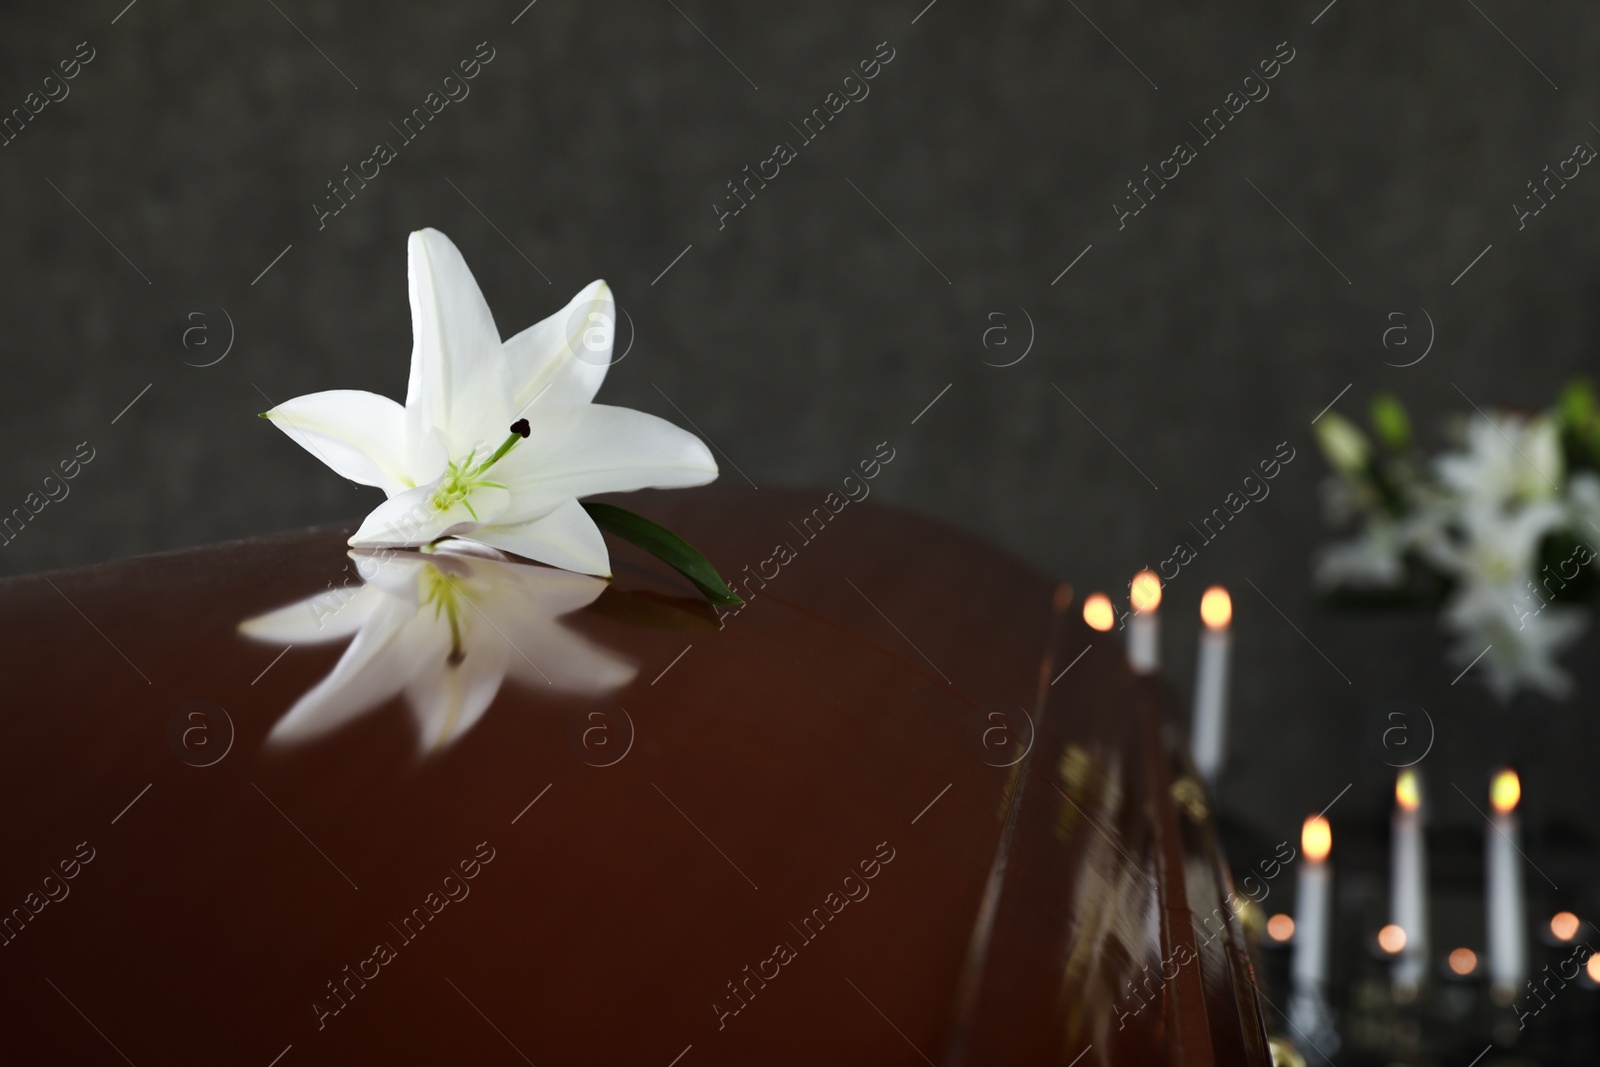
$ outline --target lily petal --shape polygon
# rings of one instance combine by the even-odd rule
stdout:
[[[433,502],[436,485],[426,485],[394,496],[371,512],[348,544],[357,547],[402,547],[423,545],[451,534],[469,532],[481,524],[492,521],[506,510],[511,498],[506,489],[489,485],[476,485],[467,498],[455,501],[447,508],[440,510]]]
[[[299,396],[275,407],[264,416],[344,478],[382,489],[391,496],[413,486],[407,466],[405,410],[390,398],[362,390],[331,390]]]
[[[552,408],[541,413],[528,439],[495,465],[494,476],[510,490],[514,503],[498,521],[509,524],[536,518],[567,500],[599,493],[693,486],[709,483],[718,475],[717,465],[706,445],[696,436],[663,419],[633,409],[591,404],[578,407]]]
[[[509,647],[508,673],[511,678],[529,686],[552,686],[567,692],[598,693],[627,684],[637,673],[631,662],[556,621],[589,605],[608,589],[608,581],[591,575],[550,567],[501,562],[486,565],[484,577],[497,579],[495,596],[481,598],[481,616],[491,632],[474,633],[488,643],[497,641]],[[465,545],[474,543],[454,539],[445,545]]]
[[[371,585],[364,585],[350,592],[326,592],[240,623],[239,629],[244,635],[257,640],[287,644],[310,644],[342,639],[353,635],[369,622],[385,597],[384,591]]]
[[[461,737],[473,727],[492,703],[506,676],[505,654],[491,645],[469,653],[460,665],[422,672],[406,686],[406,694],[419,728],[419,740],[423,753],[445,747]]]
[[[527,686],[552,686],[564,692],[584,694],[597,694],[617,689],[631,682],[637,673],[637,667],[626,659],[577,633],[550,626],[533,645],[517,648],[508,660],[508,672],[513,679]]]
[[[591,604],[608,588],[608,582],[592,575],[544,566],[534,567],[501,559],[483,568],[498,579],[499,598],[486,610],[486,616],[500,626],[520,627],[526,620],[562,618]],[[442,556],[447,551],[456,551],[449,546],[471,544],[457,540],[445,543],[436,554]]]
[[[596,280],[584,288],[560,311],[527,328],[503,343],[517,415],[526,415],[536,399],[540,405],[559,406],[588,404],[598,392],[612,359],[617,309],[609,288],[603,280]]]
[[[492,448],[504,438],[512,409],[499,332],[479,287],[456,246],[441,232],[430,228],[411,233],[408,243],[408,274],[414,341],[406,405],[411,440],[422,440],[432,428],[442,432],[455,455],[464,454],[477,444]]]
[[[296,702],[267,735],[270,743],[298,742],[330,732],[368,709],[378,707],[401,692],[410,674],[424,667],[425,655],[430,650],[426,630],[409,624],[418,617],[415,607],[386,596],[367,624],[357,634],[331,673]],[[437,654],[425,662],[430,666],[441,658]]]
[[[540,518],[517,524],[492,524],[483,526],[465,535],[472,539],[533,560],[580,573],[611,577],[609,557],[603,536],[590,516],[574,498],[567,501]]]

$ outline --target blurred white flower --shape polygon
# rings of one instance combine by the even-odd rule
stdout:
[[[1450,514],[1449,535],[1429,542],[1429,559],[1468,585],[1502,585],[1508,582],[1525,582],[1531,575],[1540,544],[1547,535],[1565,525],[1566,510],[1559,501],[1546,499],[1511,511],[1471,501]]]
[[[1324,547],[1317,553],[1314,564],[1314,582],[1321,589],[1354,588],[1367,591],[1398,588],[1405,583],[1407,558],[1410,553],[1428,558],[1445,535],[1449,517],[1421,488],[1413,488],[1410,495],[1430,503],[1397,517],[1385,511],[1375,511],[1353,537]],[[1324,496],[1329,516],[1337,512],[1348,514],[1353,507],[1346,489],[1330,487]],[[1339,487],[1348,484],[1339,479]]]
[[[1400,523],[1386,517],[1374,517],[1359,533],[1345,541],[1325,546],[1318,552],[1314,566],[1314,579],[1317,586],[1326,590],[1343,587],[1363,589],[1383,589],[1401,586],[1405,577],[1404,554],[1407,546],[1401,532]]]
[[[552,568],[510,562],[496,551],[456,540],[428,551],[350,552],[366,583],[330,610],[327,592],[239,624],[241,632],[255,639],[294,646],[354,638],[333,670],[275,723],[268,741],[282,743],[310,740],[403,693],[416,718],[422,750],[442,748],[463,736],[483,715],[507,677],[524,684],[583,694],[602,693],[629,683],[637,672],[633,664],[567,628],[558,618],[588,605],[607,587],[605,580]]]
[[[1462,667],[1480,656],[1489,687],[1504,701],[1524,687],[1558,698],[1570,692],[1571,680],[1554,660],[1585,629],[1585,611],[1549,605],[1535,583],[1541,545],[1548,535],[1572,527],[1572,504],[1561,496],[1565,473],[1558,423],[1551,417],[1495,413],[1470,419],[1465,426],[1463,449],[1440,455],[1434,464],[1442,494],[1432,507],[1445,521],[1438,536],[1428,538],[1421,548],[1426,559],[1456,582],[1456,589],[1442,609],[1441,623],[1458,637],[1449,656]]]
[[[1558,698],[1570,690],[1570,680],[1553,660],[1584,629],[1584,612],[1547,605],[1534,583],[1539,546],[1548,534],[1564,525],[1565,509],[1556,499],[1542,499],[1510,512],[1481,500],[1465,505],[1454,517],[1455,535],[1434,546],[1430,558],[1459,583],[1440,615],[1446,627],[1460,635],[1451,657],[1463,665],[1488,648],[1484,661],[1490,686],[1503,700],[1524,685]]]
[[[1449,656],[1460,668],[1479,663],[1489,686],[1502,701],[1527,688],[1558,698],[1570,692],[1571,680],[1555,660],[1586,628],[1589,611],[1553,602],[1581,568],[1600,556],[1587,545],[1600,542],[1600,477],[1588,470],[1567,474],[1562,416],[1481,412],[1462,425],[1461,444],[1425,465],[1409,449],[1407,433],[1390,434],[1388,450],[1378,453],[1354,425],[1338,419],[1318,426],[1319,440],[1336,474],[1324,491],[1324,511],[1334,525],[1357,520],[1355,536],[1324,547],[1315,559],[1315,583],[1322,588],[1400,589],[1408,585],[1408,567],[1418,564],[1448,580],[1451,591],[1440,612],[1440,623],[1453,637]],[[1580,542],[1569,558],[1551,568],[1541,566],[1546,548],[1570,536]],[[1375,422],[1382,402],[1390,407],[1390,422],[1406,418],[1394,397],[1374,400]]]
[[[1437,458],[1436,467],[1442,485],[1471,508],[1504,508],[1558,496],[1565,474],[1558,427],[1554,419],[1544,415],[1530,418],[1499,412],[1469,420],[1465,428],[1465,451],[1449,452]]]
[[[610,575],[609,557],[602,535],[577,498],[597,493],[701,485],[717,477],[717,465],[700,439],[659,418],[633,409],[592,404],[611,359],[616,310],[604,281],[591,282],[565,309],[503,342],[486,302],[457,248],[441,233],[428,228],[411,234],[408,245],[410,301],[414,340],[406,404],[359,390],[333,390],[290,399],[264,415],[346,479],[382,488],[390,499],[370,514],[350,542],[354,546],[419,546],[447,536],[465,537],[532,559],[584,573]]]
[[[1554,660],[1582,634],[1587,625],[1587,612],[1580,608],[1551,606],[1511,626],[1504,604],[1488,604],[1478,598],[1467,598],[1446,613],[1446,621],[1457,636],[1448,654],[1451,661],[1465,668],[1480,656],[1488,686],[1502,702],[1509,701],[1519,688],[1537,690],[1556,700],[1572,692],[1571,678]],[[1473,615],[1481,607],[1482,615]]]
[[[1600,476],[1591,471],[1581,471],[1572,475],[1568,484],[1568,504],[1570,524],[1578,540],[1591,545],[1600,543]]]

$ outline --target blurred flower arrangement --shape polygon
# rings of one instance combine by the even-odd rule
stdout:
[[[1416,446],[1406,410],[1394,395],[1378,394],[1370,404],[1370,435],[1350,420],[1328,411],[1315,424],[1318,442],[1334,473],[1324,485],[1323,504],[1329,524],[1354,531],[1353,537],[1324,546],[1314,562],[1318,588],[1346,602],[1436,605],[1443,628],[1454,638],[1448,657],[1463,668],[1481,659],[1489,686],[1503,702],[1525,689],[1560,698],[1571,692],[1571,679],[1555,660],[1586,629],[1592,595],[1600,584],[1600,470],[1600,408],[1592,383],[1580,378],[1567,385],[1554,408],[1535,414],[1480,410],[1450,427],[1454,448],[1430,459]]]

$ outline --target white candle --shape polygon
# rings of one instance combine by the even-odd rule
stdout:
[[[1128,618],[1127,652],[1130,665],[1137,674],[1155,673],[1159,668],[1159,624],[1157,610],[1161,600],[1161,581],[1152,571],[1144,570],[1135,575],[1130,584],[1130,602],[1135,612]]]
[[[1495,775],[1491,786],[1492,826],[1486,838],[1486,869],[1487,967],[1492,993],[1505,1003],[1517,994],[1525,983],[1527,970],[1526,917],[1520,848],[1520,821],[1514,811],[1521,797],[1520,782],[1515,770],[1505,769]]]
[[[1325,817],[1313,816],[1305,821],[1302,833],[1303,862],[1298,873],[1293,957],[1291,971],[1293,992],[1318,999],[1327,978],[1328,964],[1328,946],[1332,900],[1332,870],[1327,858],[1331,850],[1331,828]]]
[[[1404,932],[1404,941],[1393,967],[1393,981],[1398,986],[1413,991],[1421,985],[1427,973],[1429,936],[1428,929],[1427,867],[1421,805],[1421,786],[1419,773],[1407,768],[1396,779],[1396,805],[1392,823],[1390,920]]]
[[[1231,598],[1222,586],[1212,586],[1203,594],[1200,610],[1204,627],[1200,636],[1192,717],[1192,752],[1195,765],[1204,779],[1214,786],[1224,761],[1226,742],[1228,676],[1231,648]]]

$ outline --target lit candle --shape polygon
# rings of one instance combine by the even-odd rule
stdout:
[[[1095,592],[1086,599],[1083,610],[1083,617],[1086,624],[1097,632],[1108,632],[1115,624],[1115,611],[1109,597],[1100,592]]]
[[[1231,643],[1231,597],[1222,586],[1213,586],[1203,593],[1200,610],[1204,626],[1200,636],[1192,717],[1193,760],[1203,779],[1214,785],[1222,767],[1226,748],[1227,693]]]
[[[1162,591],[1160,579],[1154,572],[1143,570],[1134,576],[1130,584],[1130,602],[1134,610],[1128,621],[1127,653],[1130,665],[1137,674],[1153,673],[1159,669],[1159,623],[1156,611],[1161,601]]]
[[[1395,788],[1396,807],[1393,815],[1391,837],[1391,920],[1404,934],[1393,969],[1394,984],[1410,992],[1416,990],[1425,978],[1428,964],[1428,918],[1426,858],[1421,806],[1421,785],[1418,771],[1408,769],[1400,771]]]
[[[1556,943],[1567,943],[1573,940],[1581,926],[1581,922],[1575,914],[1569,911],[1562,911],[1553,916],[1549,925],[1550,931]]]
[[[1298,873],[1294,935],[1295,947],[1291,971],[1293,991],[1302,996],[1320,999],[1321,990],[1327,980],[1332,871],[1327,859],[1331,850],[1331,826],[1323,816],[1312,816],[1305,821],[1302,832],[1302,852],[1304,860]]]
[[[1507,1003],[1519,992],[1526,978],[1527,956],[1524,891],[1519,850],[1520,826],[1515,809],[1521,797],[1520,779],[1514,770],[1504,769],[1494,776],[1491,787],[1492,827],[1486,839],[1487,931],[1487,967],[1492,993]]]

